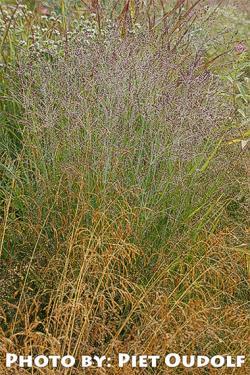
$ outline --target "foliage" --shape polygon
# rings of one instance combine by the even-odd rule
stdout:
[[[119,352],[160,353],[175,352],[236,355],[246,353],[249,337],[247,306],[249,269],[247,238],[249,234],[247,145],[240,151],[239,143],[248,138],[249,104],[249,47],[247,43],[247,18],[239,27],[238,37],[233,36],[238,24],[234,7],[215,7],[199,1],[163,2],[111,2],[51,2],[45,5],[49,15],[41,14],[40,4],[1,5],[1,67],[0,192],[0,281],[3,286],[0,290],[0,339],[2,352],[73,354],[94,353],[113,355]],[[119,374],[119,368],[95,369],[95,373]],[[28,369],[13,368],[13,374],[28,374]],[[43,374],[57,374],[56,370],[40,369]],[[72,374],[69,370],[58,369],[58,373]],[[231,369],[223,368],[220,373],[227,375]],[[80,369],[75,368],[73,372],[80,375]],[[227,29],[223,34],[220,25]]]

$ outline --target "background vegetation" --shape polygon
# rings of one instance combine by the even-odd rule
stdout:
[[[118,352],[145,353],[160,353],[247,355],[249,331],[249,172],[249,7],[247,2],[199,1],[96,1],[2,2],[0,8],[1,96],[0,131],[1,179],[0,202],[0,337],[2,356],[7,352],[26,354],[106,354],[114,357]],[[81,374],[81,369],[33,370],[33,374]],[[2,374],[29,374],[27,369],[6,370],[2,361],[0,367]],[[108,369],[90,369],[89,372],[115,374],[124,373],[115,367]],[[219,369],[222,374],[234,373],[234,369]],[[248,365],[236,373],[248,374]],[[183,368],[167,371],[185,373]],[[138,372],[128,367],[125,374]],[[205,374],[207,370],[197,369],[195,373]],[[158,368],[156,374],[165,373],[163,368]]]

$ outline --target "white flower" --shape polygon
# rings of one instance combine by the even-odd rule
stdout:
[[[27,42],[23,40],[22,40],[19,42],[19,46],[26,46],[27,44]]]

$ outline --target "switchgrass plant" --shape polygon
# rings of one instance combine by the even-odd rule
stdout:
[[[1,152],[1,228],[0,247],[1,351],[19,353],[24,355],[51,354],[66,355],[97,354],[115,357],[118,352],[157,354],[163,355],[168,352],[214,355],[247,355],[249,317],[247,308],[249,267],[247,251],[248,220],[247,215],[247,169],[237,144],[227,144],[234,136],[235,110],[233,97],[225,98],[228,83],[207,67],[205,52],[183,39],[175,49],[177,39],[169,46],[169,33],[122,33],[119,23],[88,44],[84,35],[78,35],[73,43],[67,45],[67,52],[48,60],[47,55],[22,52],[11,69],[4,72],[5,86]],[[6,369],[2,361],[0,367],[2,374],[81,374],[80,367],[51,369]],[[124,373],[115,363],[112,368],[88,369],[84,372],[117,374]],[[144,369],[145,373],[166,373],[166,367]],[[221,374],[235,373],[233,369],[221,368]],[[169,374],[186,371],[181,369],[167,369]],[[127,374],[143,370],[125,368]],[[198,374],[206,373],[204,369],[193,369]],[[246,367],[236,371],[243,374],[248,372]]]

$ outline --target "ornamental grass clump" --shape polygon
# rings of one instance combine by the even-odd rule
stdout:
[[[219,140],[225,133],[225,119],[231,119],[233,113],[228,103],[223,100],[220,90],[220,80],[205,68],[203,51],[168,51],[167,41],[154,39],[149,35],[132,36],[123,40],[116,34],[90,45],[80,41],[69,50],[67,57],[56,60],[53,64],[44,60],[38,63],[31,60],[27,65],[20,63],[20,83],[23,94],[21,101],[26,114],[32,113],[35,119],[32,126],[41,137],[52,131],[69,142],[73,139],[75,147],[86,147],[91,138],[96,142],[94,162],[107,163],[102,154],[108,153],[110,162],[113,158],[127,162],[133,157],[144,154],[140,161],[152,160],[150,164],[164,161],[165,157],[171,148],[171,160],[178,157],[186,161],[196,158],[204,148]],[[127,149],[132,149],[125,158],[118,156]],[[57,139],[51,139],[52,145],[48,150],[53,151],[53,143]],[[146,147],[140,142],[146,142]]]
[[[53,59],[23,54],[8,79],[10,86],[8,97],[19,109],[15,124],[11,123],[2,130],[4,145],[1,155],[3,160],[1,194],[1,233],[0,251],[3,261],[0,277],[9,293],[0,293],[1,345],[3,353],[72,355],[78,357],[83,354],[115,356],[119,352],[164,354],[170,352],[190,354],[201,353],[211,356],[220,353],[227,355],[243,354],[247,351],[248,321],[246,300],[247,292],[247,271],[244,247],[248,224],[236,227],[232,217],[240,212],[245,201],[238,177],[238,168],[242,177],[245,172],[236,149],[228,146],[235,114],[234,106],[222,94],[225,90],[224,84],[204,63],[205,50],[181,42],[176,50],[169,47],[169,37],[148,32],[122,35],[119,28],[114,27],[90,43],[79,35],[64,54]],[[77,362],[74,369],[38,369],[41,374],[82,374]],[[115,366],[108,369],[94,369],[96,374],[118,374],[123,372]],[[10,263],[16,278],[7,277]],[[221,374],[229,375],[231,369],[223,368]],[[12,373],[22,373],[17,366]],[[195,369],[197,374],[203,374],[203,369]],[[30,373],[28,369],[22,369],[24,375]],[[168,369],[170,375],[176,369]]]

